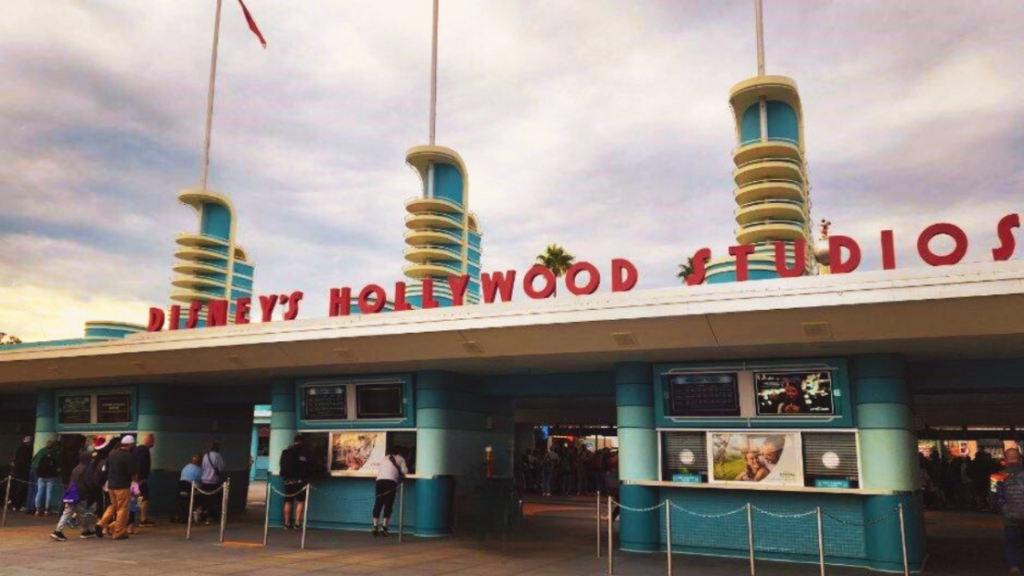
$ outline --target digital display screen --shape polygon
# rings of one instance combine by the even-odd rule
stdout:
[[[403,402],[403,384],[387,384],[385,385],[358,385],[356,389],[357,403],[357,418],[400,418],[404,415]]]
[[[667,374],[662,377],[668,388],[667,412],[669,416],[740,416],[740,408],[737,375],[733,373],[723,373],[719,374]]]
[[[92,399],[90,395],[77,395],[75,396],[62,396],[58,398],[59,412],[58,420],[60,424],[87,424],[91,423],[91,417]]]
[[[835,414],[832,381],[832,374],[830,370],[806,370],[804,371],[769,372],[754,372],[754,379],[757,416],[827,416]]]
[[[306,420],[343,420],[347,418],[347,399],[345,386],[319,386],[306,388],[304,394],[304,416]]]

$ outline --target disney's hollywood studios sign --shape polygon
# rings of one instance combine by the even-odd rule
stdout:
[[[559,279],[550,269],[536,264],[519,277],[515,269],[481,274],[480,281],[483,304],[511,302],[517,284],[527,298],[536,300],[554,297]],[[938,223],[926,227],[917,237],[917,252],[922,261],[931,266],[957,265],[966,255],[969,245],[968,237],[962,228],[950,223]],[[161,308],[150,308],[148,327],[149,332],[178,329],[184,314],[184,328],[196,328],[204,311],[208,327],[228,325],[230,306],[227,299],[194,300],[186,307],[176,304],[171,306],[168,314]],[[272,322],[275,310],[282,310],[283,321],[297,318],[304,294],[301,290],[287,294],[259,295],[256,300],[257,310],[251,297],[235,299],[234,324],[250,324],[254,313],[259,313],[261,322]],[[368,284],[356,293],[349,287],[331,288],[329,294],[328,317],[349,316],[354,305],[363,315],[383,312],[390,298],[386,288],[377,284]],[[861,264],[862,254],[860,243],[848,236],[832,235],[817,244],[814,251],[819,262],[830,267],[830,274],[845,274],[855,271]],[[779,276],[785,278],[805,275],[807,243],[804,239],[792,242],[774,242],[774,266]],[[601,272],[594,264],[582,261],[569,266],[562,278],[565,288],[571,295],[591,295],[598,290],[602,282]],[[996,228],[1000,245],[992,249],[993,261],[1007,261],[1013,256],[1016,246],[1014,231],[1022,225],[1019,214],[1009,214],[1000,219]],[[627,259],[616,258],[611,261],[609,272],[611,292],[629,292],[636,286],[639,276],[636,266]],[[754,244],[731,246],[727,252],[734,258],[736,282],[749,280],[749,261],[756,248]],[[686,278],[686,285],[702,284],[706,279],[708,262],[712,257],[711,248],[702,248],[693,255],[693,270]],[[470,282],[469,274],[449,275],[445,280],[453,306],[463,306]],[[897,269],[893,230],[882,230],[879,236],[883,270]],[[435,298],[435,279],[425,278],[421,281],[420,309],[439,308],[441,303]],[[395,283],[391,301],[395,312],[414,309],[407,299],[407,283],[400,281]],[[930,244],[938,236],[948,237],[953,243],[948,253],[936,253]],[[798,255],[789,265],[786,253]]]

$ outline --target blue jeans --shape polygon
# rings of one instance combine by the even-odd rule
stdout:
[[[542,493],[546,495],[551,494],[551,486],[552,482],[553,470],[543,469],[542,472]]]
[[[1022,565],[1022,559],[1024,559],[1024,526],[1018,525],[1005,525],[1006,545],[1006,560],[1009,568],[1013,568],[1024,569],[1024,565]]]
[[[36,511],[48,511],[52,501],[53,488],[58,478],[54,477],[52,478],[39,478],[38,481],[35,505]]]
[[[30,469],[29,476],[28,495],[24,503],[26,510],[34,512],[38,480],[35,471]]]

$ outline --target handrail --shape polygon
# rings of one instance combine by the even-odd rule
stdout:
[[[780,162],[793,165],[802,170],[804,162],[790,158],[778,157],[766,157],[764,158],[760,158],[742,163],[735,168],[734,173],[743,168],[755,164],[771,162]]]
[[[761,140],[759,136],[757,139],[751,140],[741,141],[739,145],[732,150],[732,154],[734,155],[745,148],[754,146],[760,144],[765,144],[773,142],[781,142],[795,146],[799,152],[800,144],[799,140],[789,138],[775,137],[769,137],[765,140]]]
[[[439,250],[453,255],[458,258],[462,258],[461,250],[457,250],[451,246],[435,245],[417,245],[405,249],[403,254],[408,254],[417,250],[426,249]]]
[[[782,225],[797,226],[804,230],[805,223],[803,222],[791,220],[773,219],[768,219],[742,225],[736,230],[742,230],[758,226],[775,225],[777,224]]]
[[[745,203],[740,205],[736,210],[740,210],[762,204],[785,204],[797,206],[804,208],[806,204],[802,201],[778,198],[769,198]]]
[[[218,280],[210,278],[189,274],[178,274],[172,278],[172,286],[177,282],[189,281],[189,283],[196,284],[198,283],[211,285],[217,287],[226,287],[226,280]]]
[[[444,230],[428,228],[409,229],[405,234],[407,238],[410,234],[419,233],[434,233],[449,237],[460,244],[464,243],[462,237]]]
[[[186,266],[207,267],[220,272],[227,272],[227,265],[217,265],[195,260],[189,260],[179,259],[172,265],[172,270],[180,266]],[[246,276],[243,273],[242,276]],[[190,274],[186,272],[185,274]]]
[[[419,212],[415,213],[411,213],[406,216],[406,221],[421,216],[434,216],[442,218],[461,226],[463,223],[462,217],[450,214],[437,212]]]
[[[461,269],[457,267],[432,261],[424,261],[426,262],[412,264],[403,266],[402,270],[406,271],[412,268],[422,266],[432,266],[442,268],[449,271],[459,274],[463,273]]]
[[[464,207],[457,203],[447,199],[436,197],[432,197],[416,196],[406,200],[404,203],[405,207],[412,203],[419,200],[428,200],[437,201],[451,206],[459,211],[464,211]]]

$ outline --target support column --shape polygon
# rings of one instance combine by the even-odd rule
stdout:
[[[270,439],[269,444],[267,482],[279,491],[283,491],[283,481],[280,477],[280,457],[282,452],[294,443],[294,438],[297,433],[297,410],[295,396],[296,389],[295,382],[289,379],[276,379],[272,382]],[[278,494],[272,494],[270,500],[267,504],[269,508],[269,519],[272,525],[280,525],[283,521],[283,500]]]
[[[33,453],[37,452],[45,446],[48,441],[56,440],[58,436],[56,431],[55,409],[54,404],[55,400],[53,391],[42,391],[37,394],[36,413],[36,418]]]
[[[906,364],[903,356],[892,354],[875,354],[853,357],[851,362],[856,422],[859,431],[862,475],[860,484],[863,488],[895,491],[895,495],[867,496],[864,502],[865,521],[887,516],[898,504],[903,504],[906,529],[907,557],[911,570],[920,569],[926,550],[923,510],[914,493],[918,485],[917,447],[906,377]],[[895,513],[886,521],[865,528],[866,549],[871,568],[898,571],[904,569],[899,518]]]
[[[619,450],[620,499],[625,506],[633,508],[646,508],[658,504],[659,490],[653,487],[625,484],[629,480],[658,480],[657,434],[655,429],[652,369],[649,364],[640,362],[616,364],[615,373]],[[659,515],[654,513],[635,513],[623,511],[620,515],[620,546],[622,550],[639,551],[653,551],[660,549]]]
[[[436,536],[450,533],[451,512],[455,475],[461,472],[457,466],[471,464],[470,462],[457,463],[453,452],[456,433],[455,426],[458,415],[455,411],[457,390],[453,375],[442,372],[428,371],[416,374],[417,474],[425,477],[415,482],[416,496],[416,533],[422,536]]]

